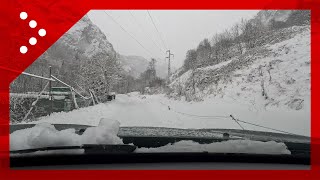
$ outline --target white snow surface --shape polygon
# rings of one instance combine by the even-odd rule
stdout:
[[[116,120],[120,122],[121,126],[160,127],[164,127],[190,129],[210,128],[237,129],[241,128],[228,116],[231,114],[235,117],[241,120],[261,125],[302,135],[310,136],[310,129],[308,116],[308,112],[302,111],[285,111],[282,109],[276,109],[265,111],[253,111],[251,105],[225,99],[221,99],[209,98],[200,102],[189,102],[182,100],[177,100],[169,99],[163,95],[141,95],[137,92],[128,94],[118,94],[115,100],[105,104],[101,104],[68,112],[53,113],[52,115],[40,118],[38,121],[28,122],[29,123],[37,123],[66,124],[77,124],[97,126],[103,117],[106,121],[112,121]],[[241,125],[246,129],[250,130],[271,131],[266,129],[261,128],[245,124]],[[196,117],[201,116],[218,116],[216,117]],[[189,114],[197,116],[186,115],[185,113]]]
[[[79,146],[83,144],[123,144],[122,140],[117,136],[119,129],[120,123],[116,121],[101,119],[97,127],[93,127],[87,128],[85,132],[81,135],[76,134],[74,129],[66,129],[60,131],[56,130],[54,126],[48,123],[40,123],[31,128],[26,129],[18,130],[10,134],[10,150],[12,151],[17,150],[39,148],[44,147],[67,146]]]
[[[134,151],[138,153],[171,152],[200,152],[223,153],[237,153],[260,154],[291,154],[287,147],[284,143],[278,143],[274,141],[264,142],[248,140],[229,140],[229,141],[210,143],[212,144],[201,144],[191,141],[180,141],[173,144],[169,144],[161,147],[155,148],[139,148]]]

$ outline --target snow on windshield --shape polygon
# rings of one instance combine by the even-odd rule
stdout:
[[[164,152],[203,152],[226,153],[237,153],[260,154],[291,154],[284,143],[278,143],[274,141],[264,142],[248,140],[230,140],[223,142],[217,142],[209,144],[201,144],[191,141],[180,141],[176,143],[166,145],[161,147],[155,148],[140,148],[135,151],[141,153]]]
[[[75,129],[67,129],[59,131],[52,125],[48,123],[40,123],[31,128],[15,131],[10,136],[10,150],[12,151],[16,150],[31,149],[46,147],[69,146],[79,146],[85,144],[123,144],[122,140],[117,135],[119,130],[120,122],[108,119],[101,119],[99,125],[96,127],[87,128],[82,135],[75,134]],[[247,140],[230,140],[225,142],[220,142],[208,144],[201,144],[191,141],[181,141],[173,144],[169,144],[158,148],[139,148],[134,152],[138,153],[161,152],[203,152],[226,153],[244,153],[267,154],[291,154],[284,143],[278,143],[273,141],[267,142],[263,142]],[[60,151],[54,153],[64,153],[65,151]],[[38,152],[36,154],[44,154]],[[76,151],[70,151],[73,153]]]
[[[52,125],[48,123],[40,123],[31,128],[26,129],[18,130],[10,134],[10,150],[12,151],[16,150],[31,149],[45,147],[68,146],[79,146],[85,144],[123,144],[122,140],[117,136],[119,129],[120,122],[116,121],[101,119],[97,127],[91,127],[87,128],[83,134],[79,135],[75,133],[75,129],[67,129],[59,131]]]

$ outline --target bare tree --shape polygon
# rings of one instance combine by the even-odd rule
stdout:
[[[241,27],[238,23],[234,25],[231,30],[233,40],[235,44],[240,55],[243,53],[243,47],[242,47],[240,34],[241,32],[240,33],[241,29]]]
[[[198,46],[196,50],[197,58],[197,62],[198,60],[199,64],[204,65],[208,65],[210,64],[211,54],[211,46],[208,40],[209,39],[204,39]]]

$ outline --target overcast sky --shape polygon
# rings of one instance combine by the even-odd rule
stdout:
[[[125,55],[135,55],[142,56],[148,59],[154,57],[159,61],[165,61],[165,52],[168,48],[175,56],[171,64],[177,68],[181,66],[185,57],[187,50],[195,48],[204,38],[209,38],[216,33],[222,32],[227,28],[231,27],[234,23],[239,22],[243,18],[248,19],[253,17],[258,11],[252,10],[245,11],[243,10],[185,10],[150,10],[151,19],[147,10],[106,10],[107,14],[100,10],[93,10],[89,12],[89,18],[103,31],[118,53]],[[151,18],[153,19],[157,30],[153,24]],[[115,23],[110,16],[116,21]],[[120,27],[121,25],[125,30]]]

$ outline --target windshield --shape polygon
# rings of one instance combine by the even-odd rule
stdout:
[[[310,127],[310,12],[302,10],[221,11],[205,10],[94,10],[85,15],[23,73],[10,84],[10,121],[11,125],[10,148],[12,152],[21,150],[51,147],[74,146],[85,149],[85,145],[128,145],[135,146],[134,153],[181,152],[245,153],[252,154],[291,154],[295,150],[289,148],[287,142],[302,143],[309,143]]]

